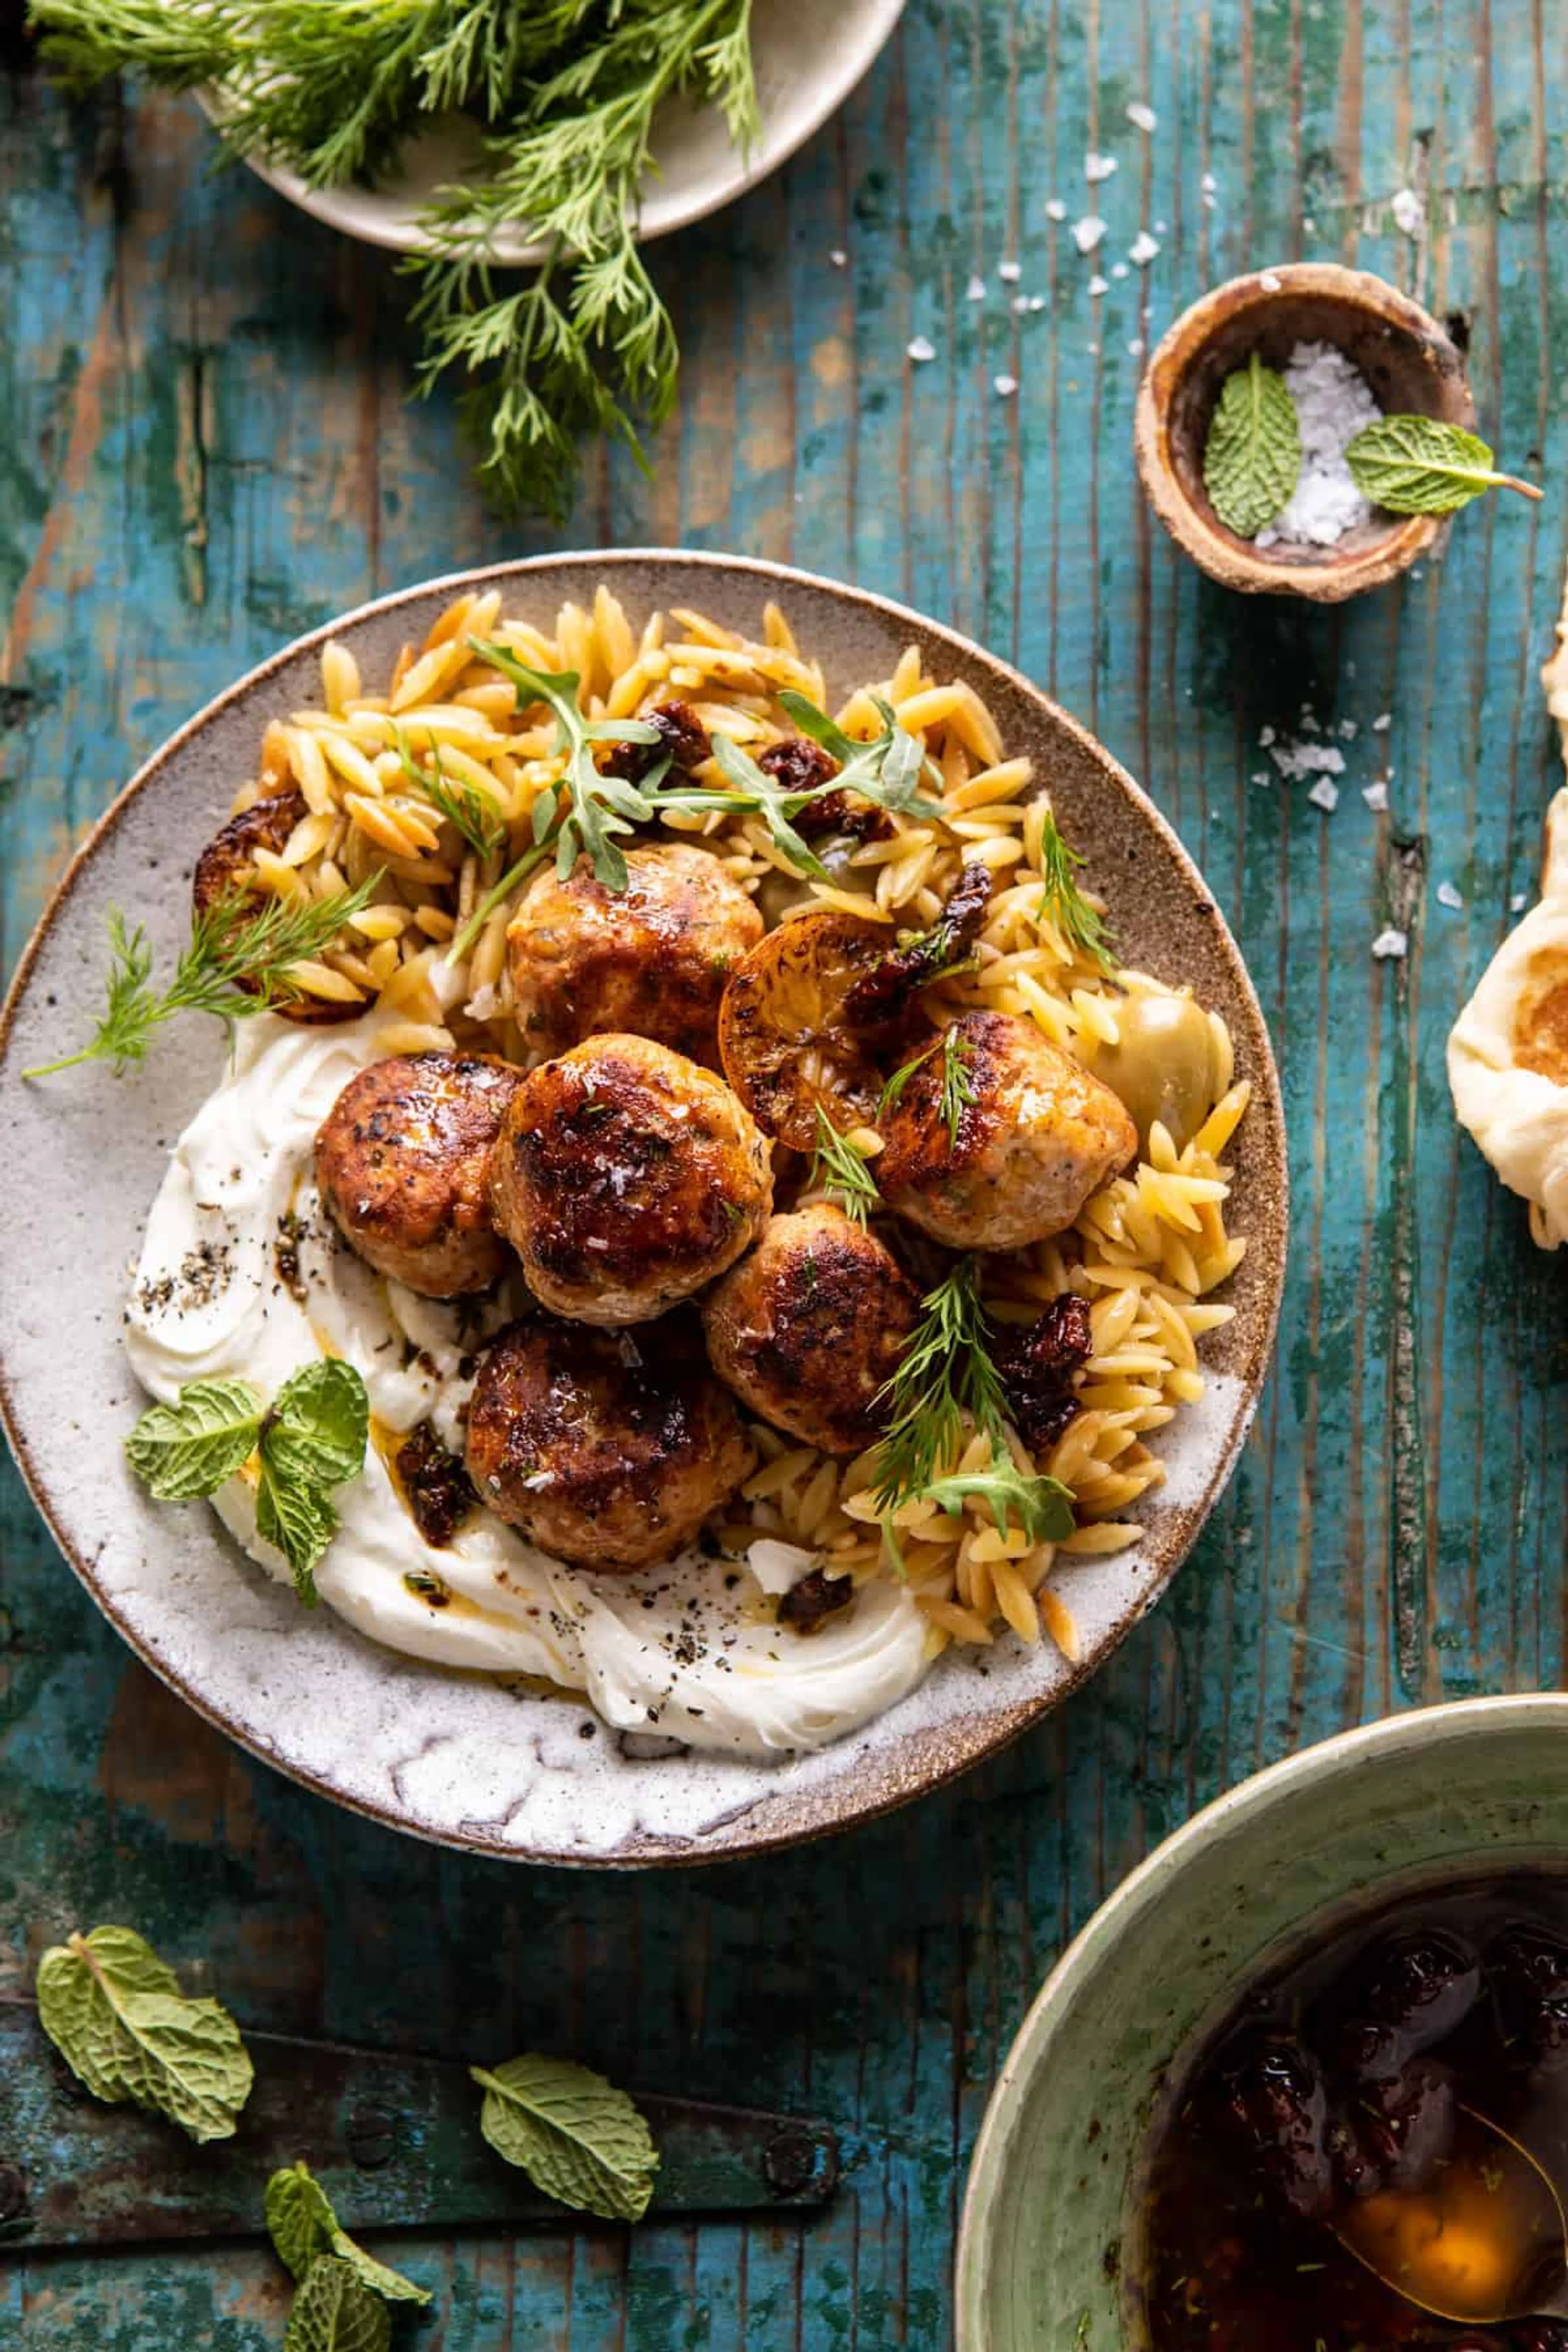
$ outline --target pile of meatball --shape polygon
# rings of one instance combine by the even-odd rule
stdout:
[[[736,1406],[831,1455],[852,1456],[873,1443],[885,1423],[885,1389],[917,1321],[920,1289],[889,1244],[826,1201],[775,1212],[775,1183],[799,1193],[805,1138],[776,1117],[767,1086],[721,1055],[721,1013],[742,999],[767,948],[763,912],[715,855],[668,841],[632,849],[626,888],[612,892],[588,868],[536,876],[508,928],[508,960],[516,1018],[533,1067],[461,1051],[387,1057],[351,1079],[319,1132],[315,1159],[321,1199],[349,1244],[375,1270],[422,1295],[447,1300],[482,1293],[519,1267],[532,1304],[479,1353],[466,1423],[466,1471],[480,1501],[558,1559],[627,1571],[674,1555],[733,1494],[754,1459]],[[961,1016],[967,1097],[956,1126],[943,1114],[940,1054],[921,1065],[882,1121],[877,1175],[894,1217],[951,1250],[1016,1248],[1068,1227],[1089,1194],[1136,1151],[1139,1129],[1121,1097],[1021,1018],[973,1011]],[[918,1002],[930,972],[888,927],[862,924],[864,1021],[847,1045],[882,1077],[934,1034]],[[1019,1428],[1037,1444],[1060,1425],[1069,1376],[1088,1355],[1088,1314],[1072,1299],[1013,1344]],[[956,919],[973,935],[991,887],[983,868],[965,866],[952,895]]]

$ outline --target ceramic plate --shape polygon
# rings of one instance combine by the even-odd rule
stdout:
[[[598,1864],[680,1863],[785,1844],[876,1814],[939,1783],[1014,1737],[1086,1677],[1165,1589],[1230,1475],[1252,1415],[1272,1341],[1286,1256],[1287,1195],[1282,1109],[1268,1039],[1240,956],[1198,873],[1156,810],[1101,746],[1016,672],[952,632],[874,596],[770,565],[717,556],[621,551],[503,565],[413,588],[368,606],[282,651],[189,721],[135,778],[75,858],[22,961],[0,1031],[0,1078],[6,1082],[9,1180],[0,1218],[0,1397],[17,1458],[61,1548],[105,1612],[150,1666],[239,1743],[306,1784],[386,1823],[448,1843],[520,1858]],[[29,1085],[15,1075],[89,1033],[101,994],[106,909],[117,905],[144,922],[161,967],[174,961],[187,925],[187,878],[195,854],[223,819],[269,719],[319,698],[319,648],[329,635],[352,646],[367,677],[383,674],[460,588],[502,583],[510,607],[551,616],[563,597],[587,602],[603,578],[638,623],[654,606],[697,605],[752,633],[770,595],[785,604],[803,645],[823,657],[834,693],[890,673],[900,648],[914,640],[934,675],[966,679],[989,701],[1011,751],[1028,753],[1113,907],[1129,962],[1186,982],[1226,1017],[1256,1097],[1235,1143],[1230,1228],[1250,1235],[1250,1251],[1227,1290],[1237,1316],[1205,1346],[1208,1393],[1161,1435],[1169,1480],[1148,1508],[1138,1549],[1074,1564],[1070,1596],[1085,1644],[1076,1668],[1047,1644],[943,1656],[921,1687],[865,1730],[824,1751],[773,1765],[719,1757],[640,1756],[607,1729],[585,1738],[586,1706],[451,1675],[372,1645],[324,1610],[310,1616],[234,1548],[206,1510],[155,1507],[129,1476],[120,1441],[142,1403],[119,1340],[121,1299],[169,1147],[217,1077],[223,1047],[216,1029],[193,1020],[129,1082],[92,1066]]]
[[[753,57],[763,128],[760,141],[748,155],[735,148],[718,112],[679,99],[667,103],[657,121],[653,165],[643,193],[639,233],[645,243],[710,215],[768,175],[798,149],[849,96],[889,37],[902,10],[901,0],[763,0],[753,19]],[[400,251],[417,250],[425,241],[416,224],[420,211],[441,185],[474,175],[480,145],[472,126],[456,117],[405,149],[401,171],[374,190],[354,185],[313,190],[289,170],[252,160],[252,168],[277,191],[319,220],[362,241]],[[531,266],[544,258],[546,247],[513,232],[496,240],[496,258],[510,266]]]

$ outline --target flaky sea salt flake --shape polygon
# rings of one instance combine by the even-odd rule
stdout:
[[[1136,100],[1128,103],[1125,110],[1126,119],[1137,128],[1148,134],[1152,134],[1157,127],[1157,117],[1153,109],[1144,102]]]
[[[1315,804],[1330,814],[1337,807],[1340,796],[1339,787],[1326,777],[1320,777],[1310,789],[1307,797]]]
[[[1378,813],[1386,811],[1388,804],[1388,789],[1385,782],[1377,781],[1363,787],[1362,796],[1368,808]]]
[[[830,251],[829,259],[831,266],[837,270],[847,267],[848,256],[844,248],[835,248]]]
[[[1097,248],[1107,234],[1107,223],[1097,215],[1089,214],[1081,217],[1074,223],[1071,233],[1077,248],[1080,254],[1086,256]]]
[[[1147,267],[1158,255],[1162,249],[1158,240],[1142,228],[1129,250],[1128,257],[1132,264],[1141,268]]]
[[[993,388],[997,397],[1005,400],[1013,397],[1018,390],[1018,380],[1010,373],[1000,373],[993,378]]]
[[[935,347],[929,339],[923,336],[917,336],[910,341],[906,348],[908,359],[919,365],[933,361],[936,355]]]
[[[1090,296],[1096,298],[1105,295],[1110,289],[1110,280],[1097,273],[1089,279],[1088,289]]]
[[[970,276],[965,291],[965,299],[972,303],[983,301],[986,295],[986,284],[983,278],[977,274]]]
[[[1068,206],[1065,201],[1057,197],[1052,197],[1046,202],[1044,208],[1047,217],[1053,222],[1060,223],[1066,220],[1068,214]]]
[[[1417,236],[1425,221],[1425,207],[1420,197],[1409,187],[1403,187],[1393,195],[1390,208],[1394,224],[1408,236],[1413,238]]]
[[[1022,264],[1015,258],[1005,258],[997,265],[997,276],[1005,284],[1016,284],[1022,277]]]
[[[1510,899],[1510,908],[1511,912],[1518,913],[1524,911],[1529,902],[1529,893],[1522,891],[1513,893]]]
[[[1144,341],[1141,338],[1131,338],[1127,344],[1128,354],[1137,359],[1142,356],[1145,349]]]
[[[1084,167],[1085,178],[1091,185],[1100,184],[1110,179],[1118,170],[1117,159],[1112,155],[1090,150],[1086,155]]]
[[[1462,910],[1466,902],[1461,893],[1451,881],[1445,879],[1436,886],[1436,896],[1438,902],[1450,910]]]
[[[1372,732],[1380,734],[1388,732],[1392,724],[1392,714],[1386,710],[1375,716],[1371,723]]]
[[[1370,951],[1375,960],[1402,960],[1406,956],[1408,946],[1408,935],[1404,929],[1388,926],[1373,940]]]

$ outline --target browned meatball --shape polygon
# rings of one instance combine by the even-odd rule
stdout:
[[[763,920],[753,902],[710,852],[672,844],[633,850],[627,855],[628,886],[617,893],[595,879],[585,857],[563,882],[551,867],[535,877],[507,931],[517,1022],[529,1043],[545,1054],[559,1054],[583,1039],[608,1031],[656,1038],[699,1061],[717,1066],[717,1012],[731,965],[763,935]]]
[[[205,915],[222,900],[232,897],[238,900],[240,921],[272,904],[269,895],[257,893],[252,909],[240,895],[249,890],[255,877],[255,852],[259,848],[280,854],[299,823],[308,814],[306,803],[299,791],[290,790],[261,798],[226,823],[200,854],[193,875],[193,917]],[[301,993],[275,999],[272,1009],[284,1017],[304,1025],[323,1025],[355,1019],[366,1009],[363,1003],[332,1002]],[[246,993],[255,993],[255,983],[241,977],[234,984]]]
[[[445,1297],[487,1289],[502,1273],[510,1256],[489,1217],[488,1181],[489,1157],[521,1074],[500,1060],[441,1052],[385,1058],[359,1072],[344,1087],[315,1139],[316,1176],[324,1203],[350,1244],[377,1271],[427,1297]]]
[[[1066,1229],[1100,1182],[1127,1162],[1138,1147],[1137,1130],[1117,1095],[1022,1018],[971,1012],[957,1023],[963,1087],[954,1132],[942,1102],[947,1058],[941,1049],[930,1055],[903,1089],[884,1128],[885,1148],[876,1165],[883,1197],[895,1212],[952,1248],[994,1250],[1020,1247]]]
[[[595,1038],[527,1076],[511,1102],[492,1163],[491,1193],[495,1221],[518,1251],[535,1297],[555,1312],[595,1324],[620,1325],[649,1320],[723,1273],[744,1252],[766,1221],[773,1199],[767,1140],[723,1082],[663,1045],[633,1035],[609,1034]]]
[[[506,1326],[480,1355],[468,1414],[467,1467],[483,1501],[547,1553],[584,1567],[627,1570],[669,1557],[693,1538],[705,1518],[729,1498],[750,1468],[752,1458],[731,1401],[706,1369],[693,1321],[682,1316],[637,1335],[595,1330],[538,1312]]]
[[[710,1360],[722,1379],[764,1420],[832,1454],[853,1454],[875,1440],[886,1416],[876,1403],[913,1329],[918,1311],[917,1291],[881,1241],[827,1202],[772,1218],[758,1245],[708,1294],[702,1307]]]

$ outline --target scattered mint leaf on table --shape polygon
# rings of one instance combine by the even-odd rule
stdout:
[[[500,2155],[526,2172],[536,2187],[563,2203],[605,2219],[636,2221],[643,2216],[651,2198],[658,2158],[646,2122],[629,2096],[596,2073],[574,2063],[529,2053],[490,2070],[474,2067],[469,2074],[485,2093],[479,2123],[485,2138]]]
[[[303,2281],[319,2260],[334,2256],[351,2265],[362,2285],[388,2301],[430,2302],[431,2294],[367,2253],[342,2230],[330,2200],[306,2164],[300,2161],[273,2173],[266,2188],[264,2208],[267,2226],[280,2259],[298,2281]]]
[[[1348,445],[1345,455],[1352,477],[1362,494],[1391,513],[1444,515],[1457,510],[1489,489],[1503,486],[1538,501],[1544,495],[1538,486],[1494,470],[1494,450],[1478,436],[1451,424],[1416,415],[1388,415],[1362,429]]]
[[[386,2352],[390,2343],[390,2317],[385,2303],[363,2284],[352,2263],[333,2254],[313,2261],[295,2295],[284,2340],[284,2352]]]
[[[304,1605],[316,1605],[313,1572],[339,1524],[329,1492],[363,1470],[369,1424],[368,1395],[358,1370],[340,1360],[327,1358],[306,1367],[288,1380],[268,1410],[250,1384],[240,1381],[200,1381],[184,1384],[175,1402],[153,1405],[141,1416],[125,1442],[129,1463],[158,1500],[190,1500],[215,1493],[258,1451],[258,1530],[284,1554]]]
[[[1226,379],[1211,422],[1204,456],[1204,481],[1210,499],[1222,522],[1242,538],[1251,539],[1286,506],[1299,479],[1301,459],[1300,425],[1294,402],[1282,375],[1265,365],[1255,351],[1247,365]]]
[[[153,1405],[141,1415],[124,1446],[132,1466],[157,1500],[173,1502],[208,1496],[238,1472],[256,1446],[264,1413],[263,1401],[248,1382],[237,1379],[197,1380],[184,1384],[176,1403]]]
[[[233,2018],[215,2000],[184,1997],[174,1973],[140,1936],[124,1927],[102,1926],[45,1952],[37,1969],[37,1993],[40,2023],[72,2070],[94,2095],[112,2105],[129,2101],[166,2116],[199,2142],[231,2137],[252,2085],[253,2067]]]

